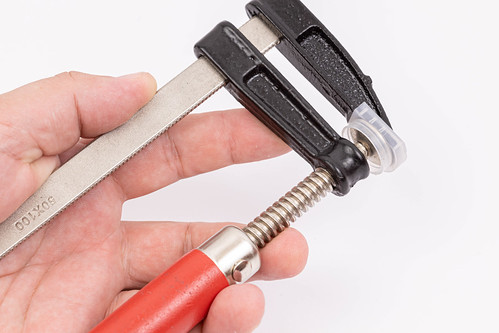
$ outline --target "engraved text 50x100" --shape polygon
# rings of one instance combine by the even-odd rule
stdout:
[[[20,231],[22,231],[34,221],[43,214],[47,210],[54,205],[55,205],[56,201],[54,197],[50,196],[40,204],[35,207],[18,221],[14,223],[15,228]]]

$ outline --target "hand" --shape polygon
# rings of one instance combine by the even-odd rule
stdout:
[[[82,198],[0,261],[0,325],[2,332],[86,332],[184,254],[218,231],[224,224],[153,222],[124,222],[120,220],[122,205],[126,200],[147,194],[181,179],[236,163],[243,163],[276,156],[287,151],[288,147],[244,109],[188,116]],[[120,125],[152,97],[156,89],[155,80],[148,74],[135,74],[119,78],[101,77],[72,72],[36,82],[0,96],[0,221],[4,220],[45,181],[51,172],[74,154],[93,138]],[[227,287],[216,298],[205,321],[195,328],[194,332],[247,332],[255,328],[263,316],[264,302],[261,290],[250,284]],[[256,279],[279,279],[293,276],[301,271],[306,262],[307,246],[303,236],[291,228],[261,251],[262,267]]]

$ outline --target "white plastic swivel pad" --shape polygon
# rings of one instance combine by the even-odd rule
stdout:
[[[371,173],[376,174],[393,171],[401,165],[407,158],[407,153],[405,143],[365,102],[355,109],[350,119],[348,124],[343,131],[343,136],[355,144],[364,148],[368,162],[370,167]]]

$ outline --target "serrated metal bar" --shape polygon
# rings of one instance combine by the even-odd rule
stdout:
[[[218,90],[226,84],[225,78],[204,58],[200,58],[180,74],[160,89],[149,103],[136,113],[129,121],[112,131],[101,136],[53,173],[43,185],[8,218],[0,224],[0,259],[110,174],[156,138],[193,110]],[[253,18],[239,29],[263,54],[279,42],[279,35],[258,18]]]

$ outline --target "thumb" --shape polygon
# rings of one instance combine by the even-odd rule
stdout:
[[[150,74],[140,73],[117,78],[90,75],[76,72],[68,72],[32,83],[0,96],[0,198],[0,221],[4,220],[47,179],[50,174],[59,164],[59,154],[75,145],[81,137],[95,137],[116,128],[127,120],[154,95],[156,88],[155,81]]]

